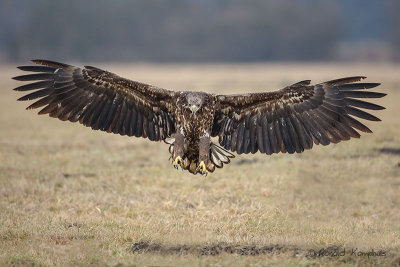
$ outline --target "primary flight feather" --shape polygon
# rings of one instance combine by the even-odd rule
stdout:
[[[258,151],[269,155],[275,153],[299,153],[312,148],[314,143],[324,145],[361,137],[357,130],[368,133],[373,132],[356,118],[374,121],[380,121],[377,117],[360,109],[383,110],[382,106],[365,101],[359,98],[380,98],[387,94],[368,91],[380,83],[359,83],[364,77],[349,77],[311,85],[309,80],[303,81],[273,92],[226,95],[219,95],[202,92],[180,91],[172,91],[123,78],[113,73],[89,66],[82,68],[46,60],[32,60],[39,65],[17,67],[32,73],[12,78],[19,81],[30,81],[31,83],[15,88],[16,91],[34,91],[17,100],[29,100],[38,99],[26,109],[42,108],[38,114],[45,114],[65,121],[78,122],[93,129],[124,135],[148,138],[152,141],[164,141],[171,145],[169,149],[175,169],[180,167],[192,173],[206,174],[228,163],[234,156],[231,152],[242,154],[254,153]],[[219,138],[219,145],[212,142],[211,137]]]

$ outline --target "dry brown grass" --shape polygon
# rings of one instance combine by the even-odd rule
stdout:
[[[190,89],[229,93],[257,90],[274,90],[300,80],[311,79],[315,82],[351,75],[367,75],[370,82],[384,82],[378,90],[389,94],[376,102],[388,108],[376,113],[383,121],[379,123],[366,123],[375,132],[356,140],[326,147],[317,146],[311,151],[298,155],[241,155],[230,164],[207,177],[195,176],[174,169],[168,159],[167,145],[93,131],[80,125],[62,122],[24,110],[27,104],[14,101],[22,94],[10,90],[18,84],[9,78],[19,73],[13,66],[0,66],[0,265],[132,265],[355,265],[392,264],[400,259],[400,156],[395,153],[400,151],[400,105],[400,67],[392,65],[367,66],[363,65],[286,64],[212,65],[124,65],[96,64],[127,77],[176,90]],[[346,256],[306,258],[309,249],[325,248],[338,245],[347,250]],[[362,251],[383,250],[388,254],[384,257],[352,256],[349,252],[354,247]]]

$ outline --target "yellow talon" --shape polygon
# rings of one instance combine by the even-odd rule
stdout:
[[[196,174],[198,172],[200,172],[201,175],[206,175],[207,177],[208,173],[205,163],[203,162],[205,161],[201,161],[196,170]]]
[[[174,168],[178,169],[180,165],[180,167],[182,168],[183,171],[184,164],[184,160],[179,156],[177,156],[174,161],[173,164]]]

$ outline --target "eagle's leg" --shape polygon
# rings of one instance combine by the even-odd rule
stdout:
[[[210,148],[211,140],[209,136],[204,136],[200,138],[199,143],[199,162],[200,162],[196,170],[196,174],[198,172],[203,175],[205,174],[207,177],[208,171],[206,167],[209,162],[210,158],[209,159],[210,153]]]
[[[178,132],[175,136],[173,158],[174,160],[173,165],[177,170],[179,166],[183,169],[184,167],[184,163],[185,163],[183,159],[184,153],[184,135],[179,133]]]

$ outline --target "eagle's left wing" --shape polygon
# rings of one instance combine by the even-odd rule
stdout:
[[[356,98],[380,98],[386,94],[362,90],[377,87],[379,83],[355,83],[366,77],[350,77],[312,85],[308,80],[297,83],[275,92],[257,93],[238,95],[216,95],[219,105],[217,109],[212,132],[212,136],[219,136],[219,142],[224,148],[239,153],[254,153],[258,151],[268,154],[283,152],[294,153],[300,153],[306,149],[312,149],[313,143],[325,145],[332,143],[337,143],[343,140],[349,140],[352,136],[359,139],[360,135],[355,129],[365,132],[372,131],[352,116],[368,120],[379,121],[378,118],[358,108],[377,110],[385,109],[384,107],[368,102]]]
[[[163,140],[175,132],[174,101],[175,92],[150,85],[126,79],[110,72],[89,66],[82,68],[56,62],[44,60],[32,60],[37,66],[22,66],[18,69],[34,73],[12,78],[19,81],[30,81],[31,83],[17,87],[15,91],[32,91],[18,100],[27,100],[38,99],[26,109],[42,108],[38,114],[48,114],[53,117],[74,122],[78,122],[95,130],[100,130],[124,135],[148,138],[153,141]]]

